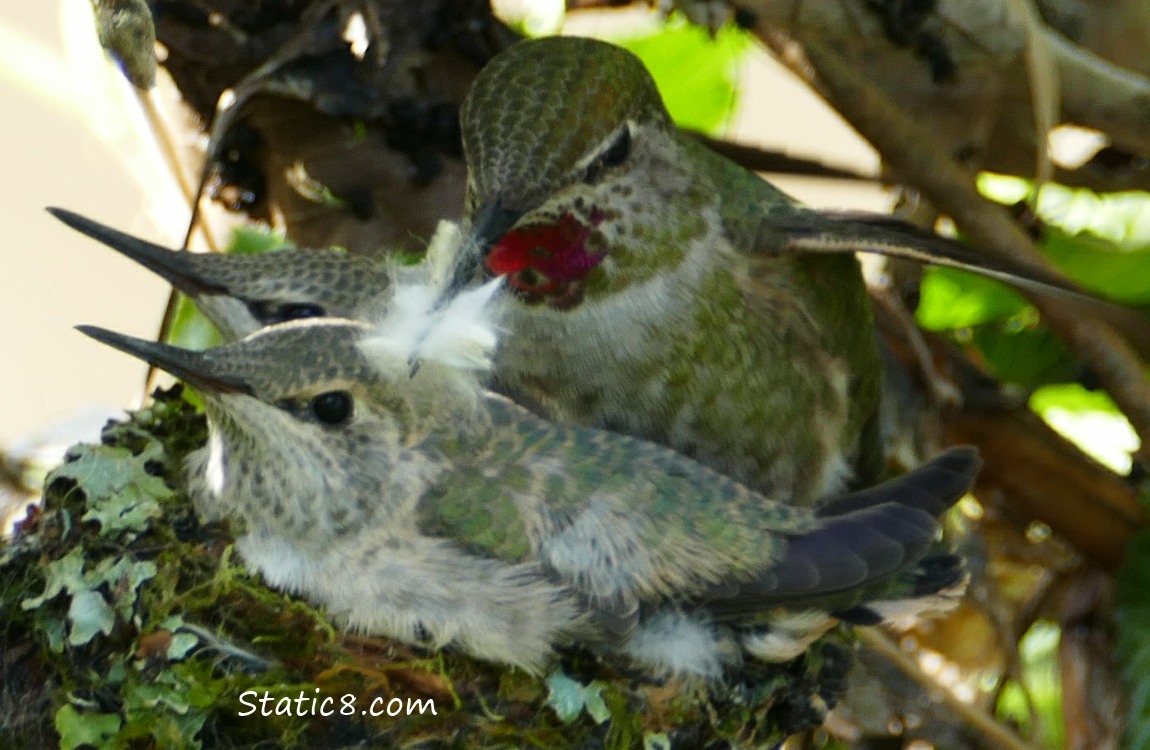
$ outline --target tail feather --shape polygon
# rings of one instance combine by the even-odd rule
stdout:
[[[883,503],[894,502],[900,505],[921,510],[935,517],[941,515],[969,490],[981,466],[977,450],[972,445],[949,448],[921,466],[894,480],[829,501],[817,509],[818,516],[835,517]]]
[[[961,559],[948,553],[931,554],[941,529],[937,518],[970,488],[980,462],[974,448],[957,448],[945,452],[918,469],[875,488],[833,501],[818,512],[824,523],[813,531],[789,537],[785,555],[757,578],[715,593],[706,606],[722,616],[745,616],[777,606],[796,607],[811,606],[849,614],[872,599],[899,598],[932,593],[951,586],[964,575]],[[868,618],[861,612],[846,618]]]

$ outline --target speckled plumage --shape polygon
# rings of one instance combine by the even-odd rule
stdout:
[[[918,471],[822,514],[781,504],[664,447],[612,433],[546,422],[502,397],[482,391],[474,374],[445,366],[435,357],[411,373],[408,355],[379,345],[379,329],[348,321],[317,319],[271,326],[235,344],[195,353],[91,328],[85,333],[171,371],[201,389],[210,420],[210,443],[189,461],[190,488],[201,515],[239,520],[238,551],[272,585],[308,596],[351,627],[437,647],[451,645],[480,657],[536,670],[546,665],[555,646],[576,642],[629,657],[651,672],[716,677],[747,653],[771,660],[791,659],[834,623],[827,606],[851,620],[861,611],[880,612],[888,599],[943,605],[964,585],[959,561],[930,552],[939,528],[935,518],[968,488],[979,461],[972,450],[951,451]],[[343,393],[351,407],[336,420],[322,406]],[[925,589],[912,590],[926,568],[934,570]]]

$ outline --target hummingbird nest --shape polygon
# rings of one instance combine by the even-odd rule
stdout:
[[[644,682],[582,651],[565,652],[560,670],[544,682],[519,670],[490,665],[450,651],[429,655],[393,640],[341,633],[320,610],[266,586],[233,555],[234,530],[222,523],[201,524],[178,478],[185,458],[206,440],[206,423],[179,385],[155,392],[152,404],[104,427],[99,444],[73,446],[64,464],[48,475],[43,506],[20,524],[14,538],[1,548],[0,639],[5,645],[0,666],[0,735],[10,747],[47,747],[58,733],[62,747],[251,748],[261,747],[334,748],[427,743],[472,748],[518,746],[626,748],[644,740],[660,746],[770,746],[794,731],[819,723],[842,689],[852,647],[843,632],[831,635],[802,657],[782,666],[760,665],[758,672],[710,689]],[[353,700],[356,706],[411,704],[426,710],[403,716],[319,715],[310,702],[315,697]],[[266,695],[272,700],[246,716],[247,705]]]

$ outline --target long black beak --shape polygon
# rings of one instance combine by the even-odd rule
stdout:
[[[462,290],[473,284],[484,281],[486,274],[484,263],[487,253],[494,244],[513,227],[524,212],[510,210],[504,207],[502,201],[498,198],[484,205],[475,214],[451,272],[434,306],[436,310]]]
[[[204,276],[202,269],[196,267],[194,260],[197,256],[191,253],[173,250],[127,234],[65,209],[50,207],[46,210],[53,216],[71,228],[102,243],[159,275],[179,290],[189,295],[210,294],[228,294],[229,290],[223,285]]]
[[[254,391],[248,383],[234,374],[223,373],[201,352],[193,351],[132,337],[94,326],[80,325],[76,329],[94,339],[166,371],[202,391],[224,394],[231,393],[254,395]]]
[[[518,220],[523,216],[524,212],[507,209],[503,204],[501,199],[497,199],[483,206],[478,210],[472,223],[470,235],[474,240],[481,255],[485,255],[492,245],[511,229]]]

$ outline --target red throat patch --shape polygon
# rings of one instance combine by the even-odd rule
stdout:
[[[606,253],[592,253],[587,251],[586,242],[595,226],[602,222],[603,217],[595,211],[591,217],[592,225],[585,225],[569,213],[564,213],[554,224],[536,224],[516,228],[504,235],[489,251],[486,258],[487,269],[494,274],[506,274],[510,285],[528,301],[539,302],[546,300],[554,307],[571,307],[582,298],[582,282],[588,273],[604,259]]]

